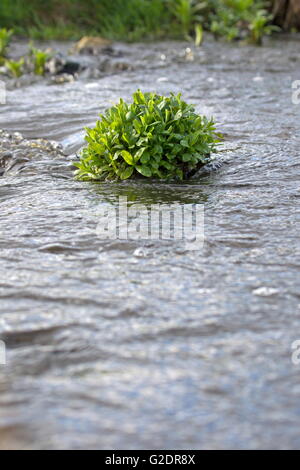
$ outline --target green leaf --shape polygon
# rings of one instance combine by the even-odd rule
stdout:
[[[126,115],[126,120],[130,120],[135,116],[134,113],[133,114],[130,110]]]
[[[132,166],[127,168],[125,168],[127,169],[123,171],[120,175],[121,179],[124,180],[130,178],[134,170],[134,167]]]
[[[145,151],[142,156],[140,161],[144,164],[149,162],[150,158],[150,153],[146,151]]]
[[[133,122],[134,127],[137,132],[140,133],[141,129],[142,129],[142,125],[140,121],[136,119]]]
[[[161,164],[163,167],[169,170],[171,170],[175,167],[173,165],[166,161],[162,161]]]
[[[157,153],[162,154],[163,150],[162,146],[160,145],[155,145],[154,148],[154,152]]]
[[[143,147],[141,148],[135,153],[134,158],[134,162],[137,163],[138,161],[143,155],[146,149],[146,147]]]
[[[176,114],[173,119],[175,120],[179,120],[182,116],[182,112],[180,109]]]
[[[142,166],[137,166],[136,168],[139,173],[146,177],[150,177],[152,176],[152,172],[150,168],[144,165],[140,165]]]
[[[92,142],[90,145],[91,148],[98,154],[102,154],[104,152],[104,148],[103,145],[99,144],[96,142]]]
[[[195,44],[196,46],[200,46],[203,40],[203,28],[201,24],[197,24],[195,27]]]
[[[132,155],[127,151],[123,150],[121,153],[121,155],[127,164],[132,165],[134,165],[134,160]]]

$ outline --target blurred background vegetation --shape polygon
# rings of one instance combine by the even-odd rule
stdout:
[[[300,4],[299,0],[276,0],[270,1],[256,0],[104,0],[32,0],[0,0],[0,28],[13,28],[16,34],[37,39],[77,39],[85,35],[99,35],[116,40],[127,40],[131,41],[167,38],[192,38],[201,43],[203,31],[207,30],[228,40],[241,39],[248,39],[252,42],[259,43],[264,35],[269,34],[274,30],[273,24],[275,16],[277,23],[288,28],[287,15],[296,16],[288,9],[293,3]],[[296,23],[291,25],[295,27],[300,26]]]

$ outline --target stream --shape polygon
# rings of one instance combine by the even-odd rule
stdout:
[[[207,40],[202,47],[176,42],[114,46],[124,61],[132,66],[90,75],[86,72],[70,83],[50,84],[47,78],[18,87],[7,84],[7,103],[0,106],[0,128],[10,133],[19,132],[28,140],[40,138],[58,142],[64,149],[53,158],[53,153],[41,150],[28,157],[27,147],[13,148],[26,161],[0,177],[1,224],[0,229],[0,337],[6,344],[6,365],[0,365],[0,449],[294,449],[300,447],[300,366],[292,362],[292,343],[300,338],[300,251],[299,234],[300,160],[300,106],[292,103],[292,82],[300,79],[300,39],[290,36],[269,41],[262,47],[231,45]],[[183,99],[195,104],[197,112],[215,117],[224,136],[223,154],[227,161],[219,170],[182,183],[131,181],[116,183],[88,183],[74,180],[72,164],[76,151],[83,145],[84,127],[93,125],[100,113],[121,97],[128,101],[136,88],[165,94],[182,92]],[[97,234],[99,207],[116,207],[120,196],[127,197],[129,203],[156,204],[200,204],[204,206],[205,243],[200,250],[185,250],[180,240],[103,240]],[[68,46],[55,42],[57,49]]]

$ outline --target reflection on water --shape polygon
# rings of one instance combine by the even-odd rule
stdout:
[[[300,336],[299,269],[300,265],[299,230],[299,107],[291,105],[291,81],[299,79],[298,42],[284,42],[284,55],[280,43],[263,48],[240,47],[210,43],[195,51],[195,61],[187,63],[169,60],[163,69],[155,61],[159,54],[171,55],[183,49],[181,44],[130,46],[138,55],[147,49],[152,61],[152,70],[142,68],[90,82],[84,80],[60,86],[39,84],[8,92],[8,104],[1,109],[0,127],[23,132],[26,137],[42,137],[62,141],[69,156],[82,145],[82,128],[93,123],[99,111],[121,96],[127,99],[137,86],[164,93],[182,91],[184,98],[196,104],[198,111],[216,116],[225,134],[230,163],[211,175],[176,185],[156,182],[86,183],[73,181],[70,159],[62,156],[55,160],[44,154],[25,163],[22,170],[0,178],[1,223],[0,236],[0,338],[6,342],[8,365],[0,367],[0,448],[182,448],[299,448],[299,369],[291,363],[291,343]],[[121,195],[131,202],[149,205],[156,203],[205,204],[205,245],[201,251],[185,251],[179,241],[100,240],[96,233],[98,211],[102,204],[115,205]]]

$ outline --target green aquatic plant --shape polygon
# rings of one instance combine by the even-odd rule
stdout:
[[[175,178],[182,179],[190,177],[202,166],[212,160],[211,154],[216,151],[216,147],[221,137],[216,131],[214,120],[196,114],[193,106],[189,105],[181,99],[181,95],[166,97],[153,93],[143,93],[139,90],[133,94],[133,102],[129,105],[121,99],[119,103],[109,109],[101,115],[94,128],[86,128],[86,138],[87,146],[82,150],[80,162],[75,163],[78,169],[75,174],[77,178],[87,180],[109,180],[126,179],[137,176],[150,177],[169,180]]]
[[[5,28],[1,28],[3,29],[0,29],[0,59],[4,60],[2,59],[5,57],[8,45],[13,34],[13,30],[11,29],[9,30]]]
[[[194,40],[196,45],[200,45],[203,39],[203,28],[204,20],[206,12],[208,5],[208,1],[190,0],[167,0],[166,4],[172,16],[176,19],[177,27],[175,25],[174,32],[178,31],[178,36],[188,40],[191,40],[194,34]]]
[[[250,35],[250,41],[254,44],[262,44],[263,37],[266,36],[271,35],[273,32],[280,31],[280,28],[271,24],[272,18],[273,20],[273,15],[268,14],[267,10],[258,10],[252,19],[249,25]]]
[[[30,57],[32,58],[34,66],[34,73],[37,75],[44,75],[46,71],[46,66],[47,60],[52,56],[47,51],[43,51],[39,49],[35,48],[31,43],[30,48]]]
[[[240,34],[240,28],[239,24],[240,18],[236,16],[236,12],[223,6],[219,8],[217,7],[216,13],[214,13],[211,17],[210,27],[210,31],[217,37],[224,37],[227,41],[231,41],[237,38],[239,38]]]
[[[203,40],[203,34],[204,34],[202,25],[198,24],[195,27],[195,44],[196,46],[200,46]]]
[[[8,70],[10,73],[14,78],[19,78],[23,73],[23,69],[22,71],[25,61],[26,60],[22,57],[19,61],[7,60],[5,60],[5,65]]]
[[[214,6],[213,11],[210,17],[210,29],[213,34],[218,37],[223,37],[230,41],[237,39],[243,39],[254,44],[261,44],[264,36],[269,34],[278,29],[270,24],[272,20],[272,16],[267,11],[268,2],[261,0],[225,0],[221,2],[217,0],[211,0]]]
[[[206,4],[206,3],[193,0],[168,0],[168,5],[170,10],[175,17],[178,21],[181,26],[181,31],[184,36],[188,37],[195,24],[198,21],[202,21],[202,17],[198,14],[203,8]]]

